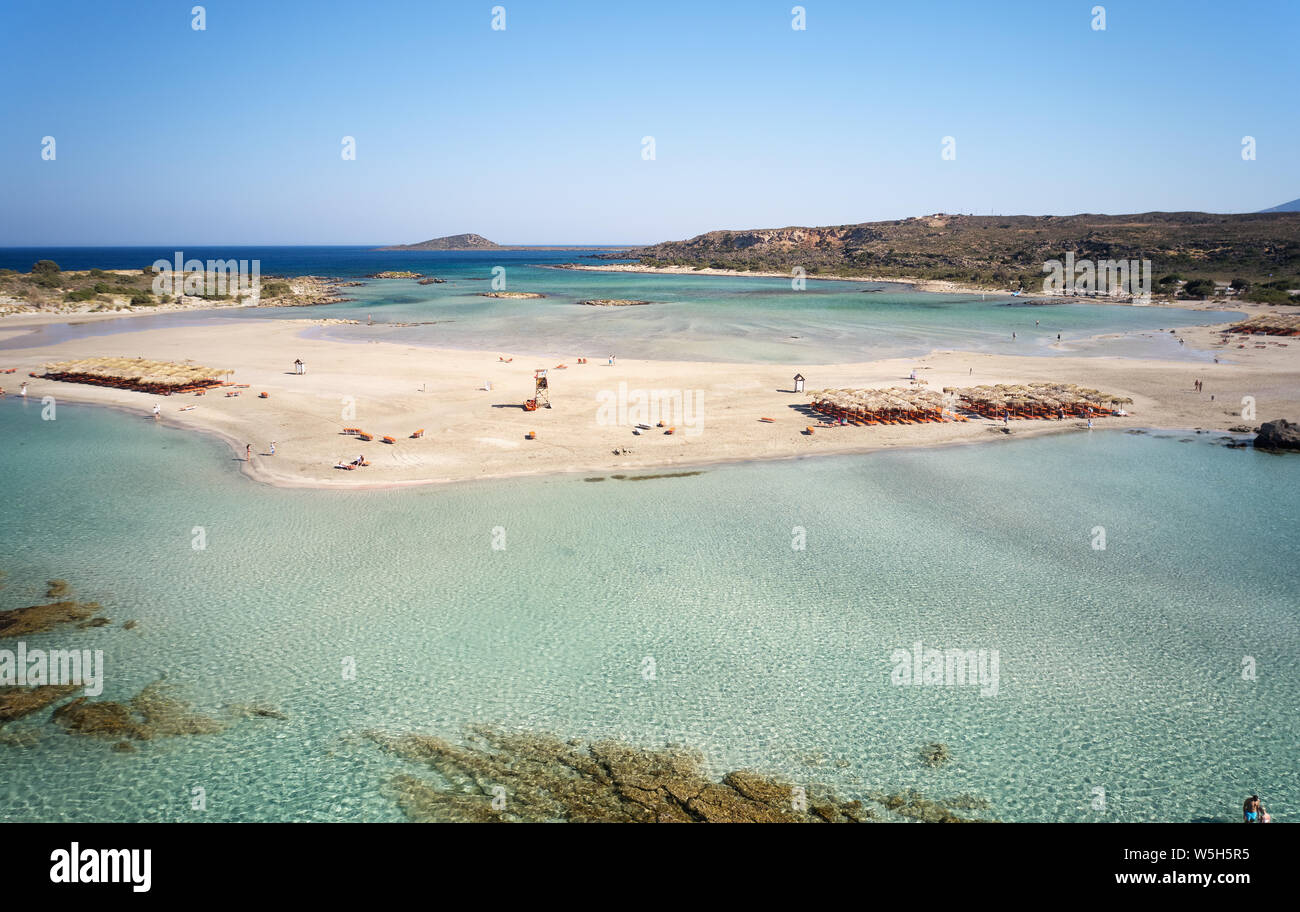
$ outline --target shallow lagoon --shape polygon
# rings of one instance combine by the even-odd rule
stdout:
[[[977,794],[992,801],[992,815],[1005,820],[1232,820],[1243,795],[1257,789],[1280,821],[1300,799],[1294,772],[1300,661],[1297,459],[1214,446],[1207,435],[1068,434],[1025,441],[711,468],[698,475],[637,482],[560,477],[375,492],[287,491],[247,482],[225,446],[108,410],[60,405],[56,422],[41,422],[39,404],[0,400],[4,509],[0,517],[0,608],[39,602],[46,578],[68,578],[81,598],[101,601],[114,626],[29,636],[28,646],[104,648],[109,671],[103,699],[126,699],[162,675],[208,712],[251,701],[277,706],[289,719],[243,719],[222,735],[160,739],[119,754],[106,741],[68,736],[40,716],[9,725],[0,752],[0,791],[6,820],[399,820],[383,782],[400,764],[359,736],[367,729],[455,734],[477,722],[652,745],[678,742],[703,750],[718,774],[742,766],[833,786],[846,795],[914,786],[927,795]],[[893,686],[891,653],[914,644],[999,650],[999,694],[981,698],[977,688]],[[953,761],[936,770],[919,762],[919,747],[945,742]],[[190,811],[191,787],[207,789],[208,811]],[[1243,656],[1257,660],[1257,680],[1241,680]],[[1091,810],[1095,787],[1107,790],[1107,812]],[[357,680],[342,681],[341,661],[356,658]],[[806,550],[791,549],[796,525],[806,530]],[[1107,550],[1092,548],[1095,527],[1106,528]],[[192,549],[194,526],[204,527],[206,550]],[[494,528],[504,529],[505,550],[492,549]]]
[[[332,325],[309,332],[344,341],[388,341],[437,347],[546,355],[807,364],[921,356],[935,349],[1035,355],[1080,353],[1135,358],[1209,360],[1213,355],[1180,347],[1168,329],[1229,321],[1240,315],[1160,307],[1137,307],[1065,301],[1043,304],[1004,295],[942,295],[919,293],[895,284],[810,279],[803,291],[793,291],[789,279],[590,272],[550,268],[568,261],[599,262],[576,251],[521,251],[430,253],[307,248],[267,254],[262,272],[311,273],[355,278],[383,270],[412,270],[446,279],[444,284],[420,286],[415,280],[375,280],[340,290],[352,301],[309,308],[272,308],[151,316],[47,326],[0,343],[0,349],[49,344],[71,337],[113,334],[169,326],[187,326],[196,331],[229,319],[347,319],[375,325]],[[495,267],[504,268],[506,290],[543,293],[542,299],[487,299]],[[104,251],[105,263],[150,262],[157,251]],[[610,298],[651,301],[650,306],[598,307],[578,305],[579,300]],[[264,254],[256,249],[207,254],[246,257]],[[100,262],[84,251],[76,259],[54,252],[72,263]],[[1093,337],[1127,333],[1123,339]]]

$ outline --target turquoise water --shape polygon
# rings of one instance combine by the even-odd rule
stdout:
[[[400,820],[382,788],[398,764],[359,736],[369,728],[457,735],[468,723],[489,722],[583,738],[618,737],[647,745],[680,742],[704,751],[717,774],[744,765],[853,794],[912,786],[938,798],[966,792],[987,798],[1003,820],[1235,820],[1243,796],[1257,790],[1278,820],[1294,819],[1299,706],[1300,459],[1215,446],[1209,437],[1082,433],[1006,443],[710,468],[699,476],[633,482],[562,477],[375,492],[284,491],[246,481],[225,446],[113,411],[60,405],[56,422],[41,421],[39,404],[0,400],[4,509],[0,516],[0,608],[36,602],[48,578],[68,578],[81,598],[99,600],[115,626],[28,636],[28,645],[106,650],[106,699],[125,699],[161,675],[213,714],[232,703],[270,703],[290,718],[243,720],[224,734],[154,740],[129,753],[63,733],[39,715],[6,727],[6,742],[28,733],[35,744],[0,743],[0,816],[7,820]],[[893,686],[891,653],[919,640],[930,646],[999,650],[998,695],[960,687]],[[946,742],[953,762],[931,770],[916,759],[920,745]],[[207,811],[190,811],[193,787],[207,790]],[[1258,680],[1241,680],[1243,656],[1257,660]],[[358,680],[342,680],[341,662],[354,656]],[[1106,789],[1107,811],[1091,810],[1095,787]],[[207,549],[192,550],[193,527],[205,528]],[[1095,526],[1106,528],[1107,550],[1092,549]],[[794,527],[806,529],[806,550],[791,549]],[[493,550],[493,528],[504,529],[506,549]],[[641,676],[645,657],[655,659],[655,680]]]
[[[377,280],[341,291],[353,300],[335,305],[170,315],[44,327],[0,344],[0,349],[49,344],[76,336],[105,335],[168,326],[186,326],[196,331],[229,319],[341,318],[376,324],[332,326],[310,330],[310,334],[348,341],[381,340],[440,347],[547,355],[805,364],[919,356],[936,349],[1034,355],[1080,353],[1135,358],[1209,360],[1213,355],[1180,346],[1167,329],[1233,320],[1241,315],[1163,308],[1064,302],[1033,306],[1026,300],[996,295],[940,295],[911,292],[903,286],[874,283],[809,280],[805,290],[793,291],[789,279],[601,273],[548,268],[544,266],[582,258],[572,251],[494,253],[337,255],[280,263],[334,276],[407,268],[447,279],[446,284],[421,286],[415,280]],[[504,264],[507,291],[540,292],[543,299],[494,299],[481,296],[491,290],[492,268]],[[580,306],[577,301],[594,298],[649,300],[650,306],[608,308]],[[1129,333],[1124,339],[1093,339],[1094,335]],[[1053,349],[1059,333],[1064,346]]]

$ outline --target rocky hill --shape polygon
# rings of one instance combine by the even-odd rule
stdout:
[[[1292,289],[1300,285],[1300,213],[1212,214],[1196,212],[1152,213],[1128,215],[1010,216],[931,215],[900,220],[825,227],[798,227],[710,232],[687,240],[662,243],[605,256],[637,259],[644,265],[671,265],[787,272],[800,265],[811,275],[822,274],[939,279],[1002,288],[1039,289],[1043,279],[1042,264],[1072,251],[1077,259],[1151,259],[1156,274],[1227,281],[1236,278],[1255,283],[1290,282]]]

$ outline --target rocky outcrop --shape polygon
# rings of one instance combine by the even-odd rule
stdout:
[[[592,299],[578,302],[580,305],[604,307],[639,306],[650,305],[650,301],[626,299]]]
[[[464,745],[421,734],[390,735],[371,733],[367,736],[390,752],[428,767],[437,775],[433,781],[406,774],[395,775],[389,785],[398,804],[410,819],[417,821],[538,822],[868,822],[874,814],[857,801],[845,801],[814,785],[806,789],[751,771],[734,771],[715,782],[705,775],[703,758],[697,753],[677,748],[650,750],[610,741],[587,744],[543,734],[511,733],[479,727]]]
[[[423,734],[366,733],[366,737],[402,759],[425,766],[434,774],[431,779],[400,772],[388,781],[388,791],[409,819],[419,822],[467,821],[482,822],[870,822],[883,818],[858,800],[844,800],[820,785],[802,786],[751,770],[730,771],[718,781],[706,774],[704,758],[697,752],[679,747],[651,749],[613,741],[587,743],[542,733],[518,733],[483,726],[472,728],[462,744]],[[987,819],[967,812],[990,810],[986,800],[967,795],[937,801],[910,791],[869,793],[871,800],[896,817],[929,822],[970,822]]]
[[[82,697],[56,709],[52,719],[72,734],[112,739],[150,740],[156,737],[215,734],[225,730],[228,723],[193,711],[189,703],[177,697],[173,691],[161,682],[153,682],[125,704],[112,701],[93,701]]]
[[[1262,424],[1254,441],[1255,447],[1264,449],[1281,450],[1300,450],[1300,425],[1282,418]]]
[[[30,635],[51,630],[62,625],[85,622],[102,610],[102,606],[94,602],[59,601],[47,604],[22,607],[0,612],[0,639]]]
[[[81,685],[71,684],[64,685],[48,684],[47,685],[26,687],[12,685],[0,686],[0,726],[43,709],[81,689]]]

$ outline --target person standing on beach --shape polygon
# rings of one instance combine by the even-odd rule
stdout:
[[[153,417],[155,421],[159,420],[160,416],[161,410],[160,404],[155,403],[153,410]]]
[[[251,464],[251,443],[246,445],[246,462]]]
[[[27,383],[25,380],[21,385],[19,393],[20,397],[26,398],[27,394]]]
[[[270,447],[270,456],[274,456],[276,451],[275,448],[275,442],[271,440]]]

